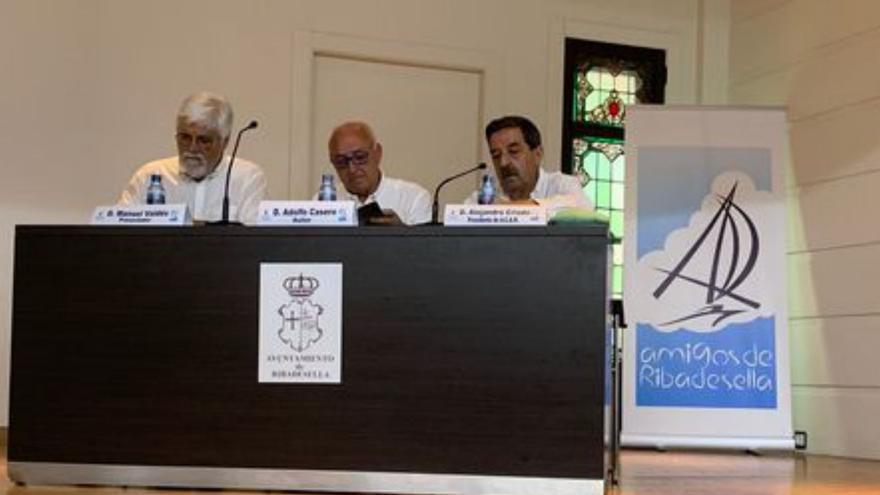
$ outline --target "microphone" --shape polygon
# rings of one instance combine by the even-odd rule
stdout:
[[[228,225],[232,224],[241,225],[241,222],[229,222],[229,188],[232,170],[235,159],[242,135],[246,131],[257,128],[259,123],[255,120],[253,120],[238,132],[231,156],[226,176],[224,194],[222,206],[222,213],[221,220],[211,223],[217,225]]]
[[[439,193],[441,188],[448,183],[454,180],[479,170],[483,170],[487,168],[486,163],[482,162],[476,166],[467,170],[447,178],[440,182],[440,184],[436,187],[433,198],[432,209],[432,216],[431,225],[439,225],[438,217],[439,203]]]

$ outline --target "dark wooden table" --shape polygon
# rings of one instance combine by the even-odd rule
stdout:
[[[341,228],[307,229],[222,227],[212,228],[140,228],[21,226],[16,228],[8,469],[13,480],[26,483],[83,483],[382,492],[491,493],[602,493],[604,473],[607,233],[604,226],[532,228]],[[342,383],[333,385],[257,383],[259,264],[267,262],[338,262],[343,264]]]

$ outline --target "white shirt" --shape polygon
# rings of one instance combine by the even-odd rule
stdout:
[[[374,193],[362,201],[358,197],[343,189],[338,199],[354,201],[357,208],[375,201],[383,209],[390,209],[394,211],[405,225],[412,225],[430,222],[431,218],[431,196],[424,188],[417,184],[403,180],[388,177],[383,174]]]
[[[594,207],[586,196],[578,179],[570,175],[559,172],[548,172],[539,168],[538,180],[529,197],[546,209],[549,219],[562,208],[580,208],[592,211]],[[474,191],[465,201],[466,204],[476,204],[478,191]],[[498,196],[503,199],[508,199],[499,185],[498,188]]]
[[[177,156],[146,163],[135,172],[126,188],[119,197],[118,205],[144,204],[151,174],[159,174],[162,178],[167,204],[186,204],[194,220],[201,221],[216,221],[221,219],[226,175],[230,156],[225,156],[215,170],[200,181],[196,181],[180,172],[179,160]],[[258,165],[237,157],[231,174],[229,190],[230,203],[229,210],[229,219],[247,224],[255,224],[259,205],[267,194],[267,182],[262,170]]]

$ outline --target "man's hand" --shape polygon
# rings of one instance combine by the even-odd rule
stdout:
[[[387,209],[382,210],[383,215],[381,216],[370,217],[367,221],[369,225],[404,225],[402,221],[397,214],[393,210]]]

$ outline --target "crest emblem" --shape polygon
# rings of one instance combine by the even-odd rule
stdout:
[[[282,284],[283,288],[287,291],[291,298],[289,302],[279,307],[278,312],[282,320],[282,325],[277,333],[281,341],[297,352],[302,352],[321,340],[324,332],[319,325],[319,318],[324,310],[322,306],[313,302],[310,298],[321,285],[317,278],[301,275],[286,278]]]

